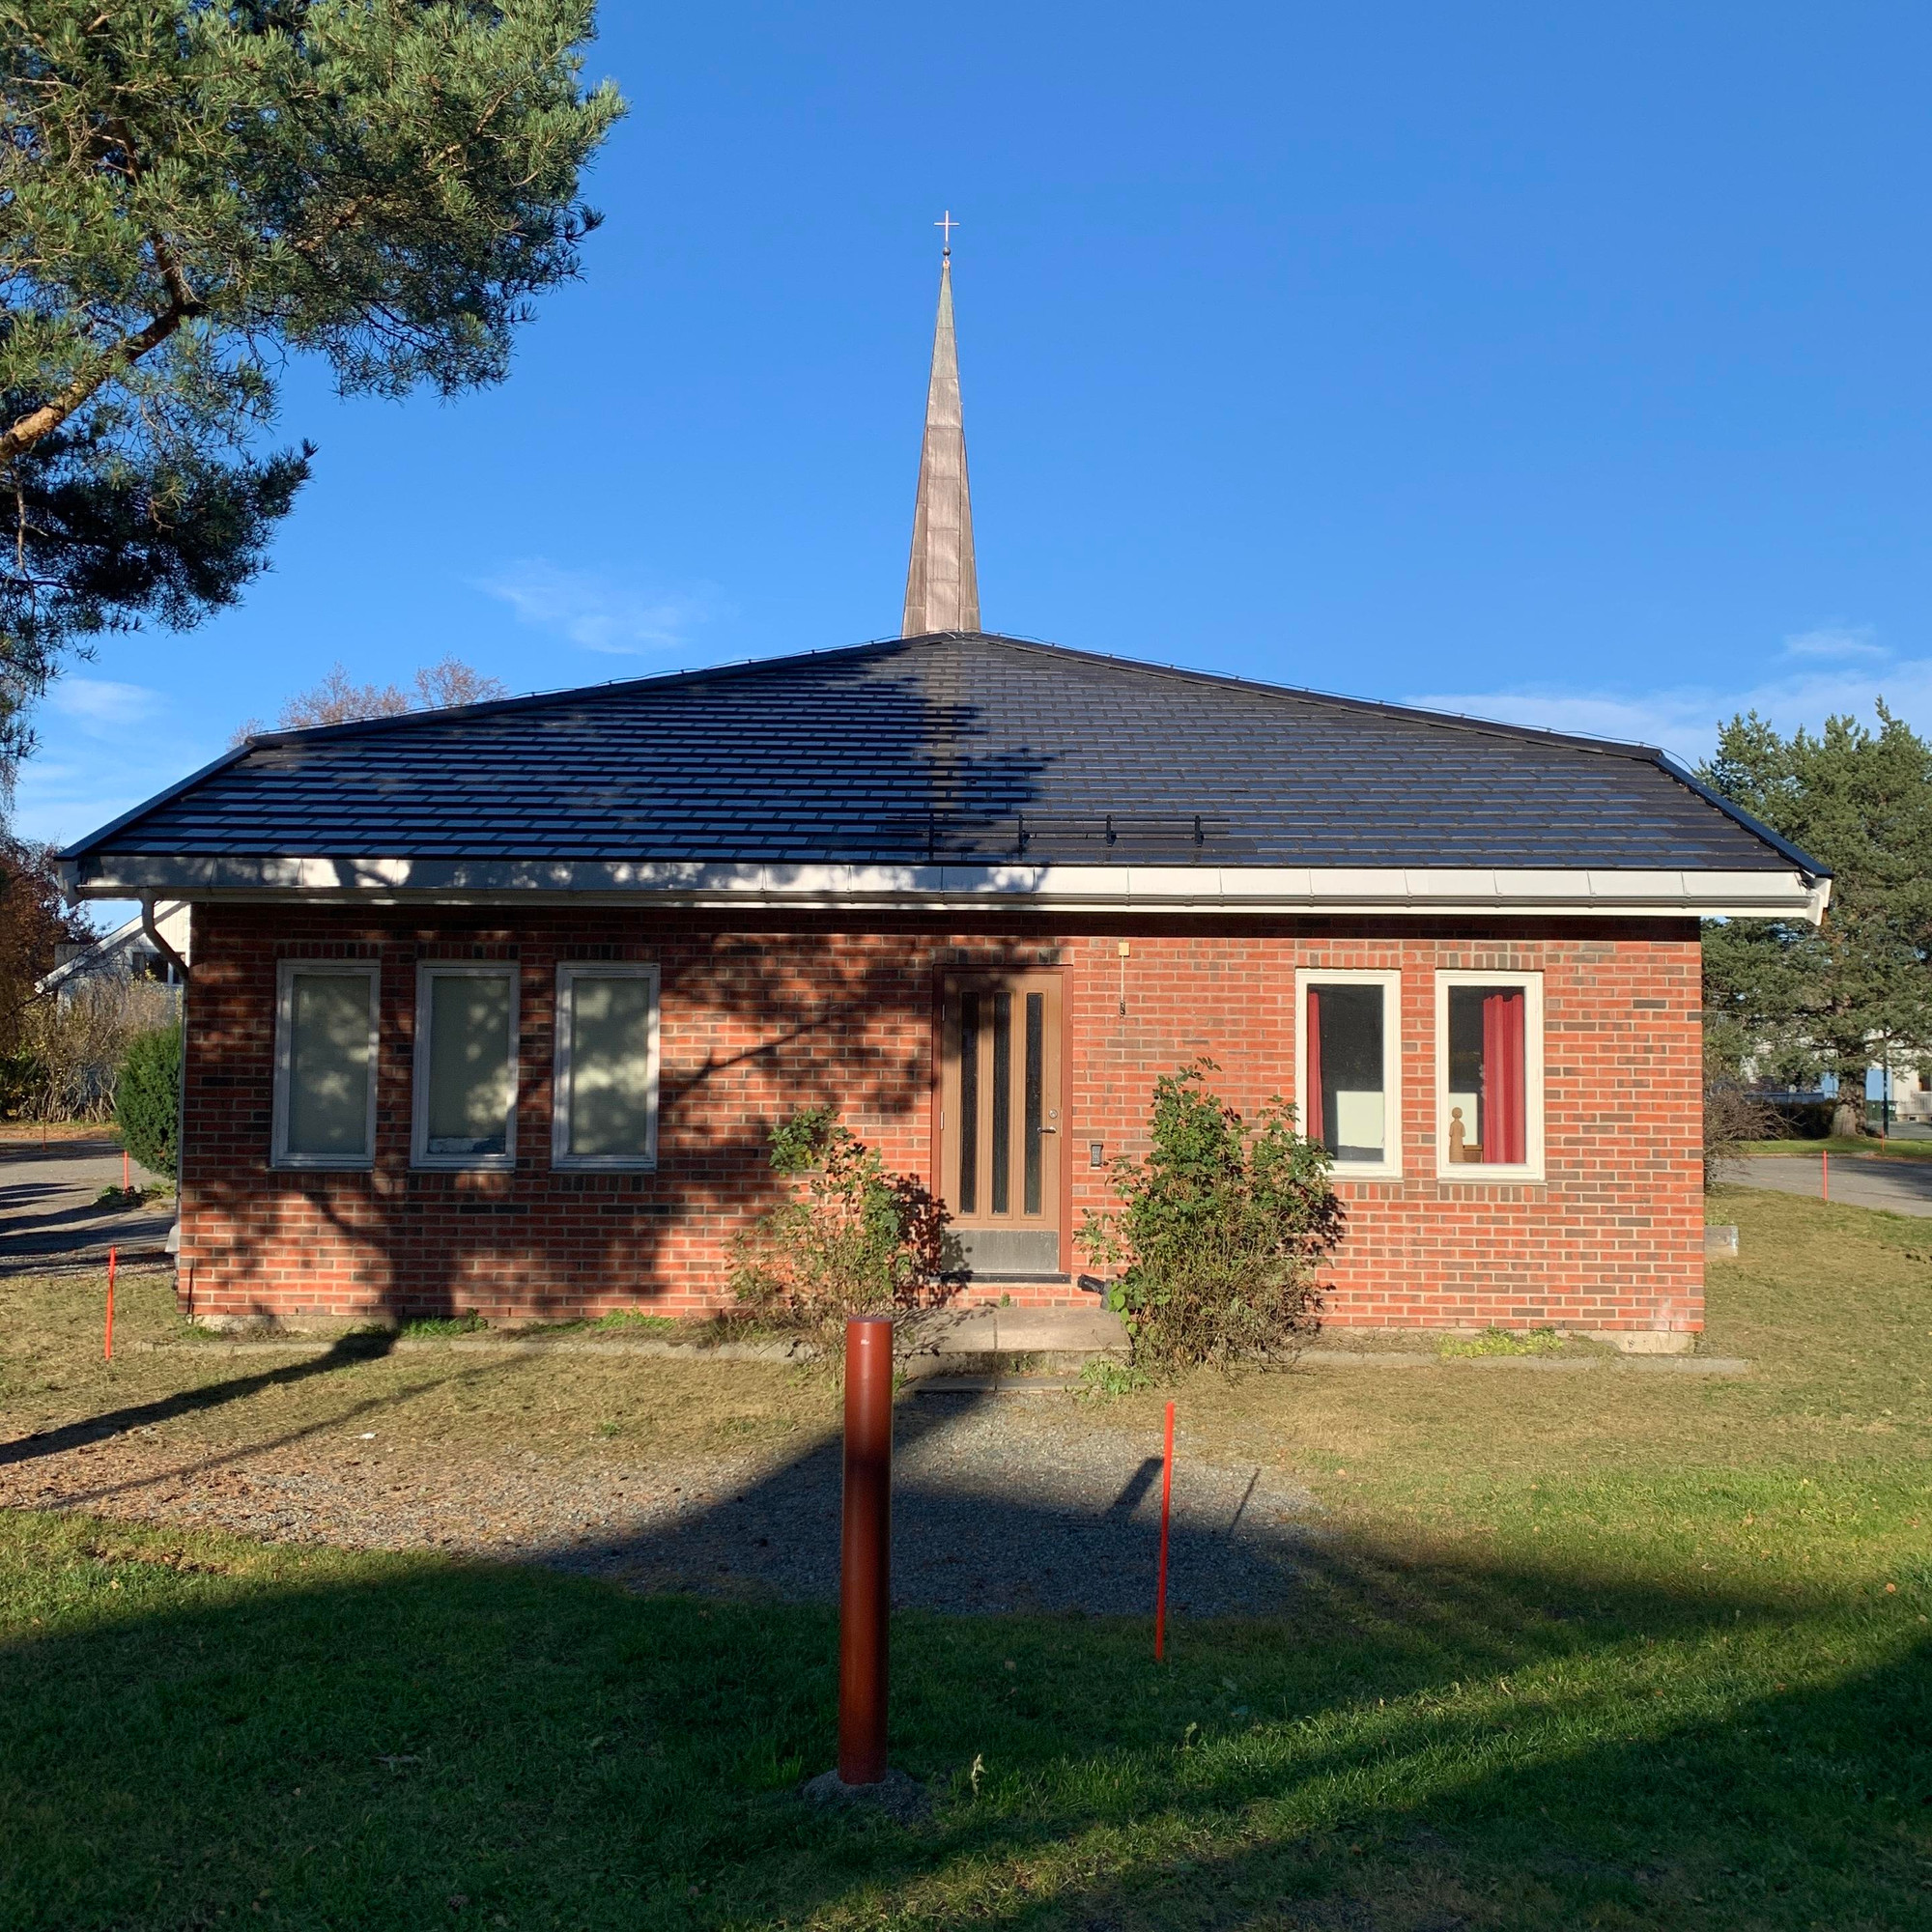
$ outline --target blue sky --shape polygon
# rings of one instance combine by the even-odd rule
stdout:
[[[320,444],[316,474],[242,605],[194,632],[110,639],[50,694],[15,813],[29,835],[71,839],[206,760],[340,660],[357,679],[397,679],[452,651],[524,692],[854,641],[897,629],[937,270],[936,217],[949,206],[985,623],[1091,649],[1706,750],[1718,718],[1753,703],[1786,725],[1886,696],[1931,729],[1928,202],[1932,128],[1921,99],[1932,15],[1908,7],[1517,7],[748,6],[666,10],[608,2],[590,71],[614,75],[633,104],[587,186],[609,220],[584,250],[584,280],[546,300],[504,386],[452,405],[339,403],[315,369],[291,372],[282,430]]]

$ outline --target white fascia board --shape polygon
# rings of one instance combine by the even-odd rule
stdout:
[[[724,908],[755,906],[840,909],[972,909],[1009,904],[1072,910],[1481,915],[1822,919],[1831,886],[1795,868],[1754,871],[1159,867],[703,864],[659,862],[109,856],[62,869],[78,896],[115,897],[156,893],[192,900],[295,899],[350,902],[507,902],[531,897]]]

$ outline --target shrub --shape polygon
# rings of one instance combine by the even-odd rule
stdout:
[[[135,1037],[168,1026],[177,1014],[177,997],[169,988],[154,981],[106,977],[82,982],[65,999],[38,998],[17,1016],[18,1047],[7,1064],[3,1099],[7,1114],[36,1121],[110,1119],[119,1066]]]
[[[852,1316],[894,1312],[936,1296],[943,1261],[945,1211],[917,1178],[887,1171],[880,1155],[839,1123],[828,1108],[802,1111],[774,1128],[770,1137],[771,1166],[786,1184],[788,1198],[740,1236],[732,1288],[741,1305],[759,1318],[809,1331],[835,1353],[842,1348],[844,1320]]]
[[[1720,1170],[1723,1163],[1740,1157],[1747,1142],[1788,1137],[1789,1129],[1777,1112],[1738,1079],[1723,1070],[1714,1071],[1707,1066],[1702,1111],[1703,1130],[1702,1169],[1704,1186],[1707,1192],[1725,1179]]]
[[[1122,1317],[1133,1344],[1135,1365],[1167,1375],[1203,1363],[1269,1365],[1288,1357],[1316,1324],[1319,1301],[1315,1270],[1343,1236],[1346,1212],[1328,1183],[1328,1151],[1295,1133],[1293,1110],[1276,1096],[1249,1122],[1210,1093],[1206,1082],[1215,1064],[1205,1059],[1155,1083],[1148,1156],[1116,1161],[1112,1177],[1122,1206],[1116,1211],[1088,1215],[1080,1244],[1098,1265],[1118,1271],[1107,1300]]]
[[[176,1162],[182,1047],[182,1031],[179,1023],[138,1036],[128,1047],[121,1063],[115,1089],[115,1114],[126,1149],[134,1159],[154,1173],[172,1173]]]

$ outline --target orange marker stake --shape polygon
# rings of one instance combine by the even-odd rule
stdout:
[[[1821,1150],[1821,1199],[1829,1203],[1829,1150]]]
[[[114,1293],[117,1259],[117,1249],[111,1246],[108,1254],[104,1341],[103,1351],[104,1359],[112,1360],[113,1349]]]
[[[1164,1654],[1165,1605],[1168,1577],[1175,1404],[1171,1401],[1166,1404],[1160,1535],[1157,1579],[1154,1647],[1155,1662],[1163,1661]]]
[[[128,1193],[130,1189],[129,1160],[128,1151],[124,1147],[123,1163],[123,1194]]]

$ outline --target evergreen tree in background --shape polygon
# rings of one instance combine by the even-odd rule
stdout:
[[[1875,1064],[1916,1064],[1932,1051],[1932,748],[1880,703],[1876,731],[1848,716],[1830,718],[1816,736],[1802,728],[1786,740],[1754,713],[1734,719],[1721,729],[1716,756],[1700,771],[1703,781],[1833,870],[1831,903],[1824,925],[1756,921],[1711,923],[1704,930],[1706,1007],[1713,1032],[1734,1060],[1749,1055],[1760,1072],[1791,1085],[1834,1073],[1840,1089],[1833,1132],[1851,1133],[1862,1127],[1865,1068]]]
[[[33,744],[25,712],[69,651],[146,618],[179,629],[230,603],[265,564],[270,537],[310,470],[311,445],[261,454],[255,440],[275,415],[277,360],[306,351],[327,358],[342,392],[401,396],[423,384],[446,396],[500,380],[533,296],[577,272],[580,243],[597,218],[579,199],[579,174],[623,109],[612,87],[582,88],[581,51],[593,31],[589,0],[1,0],[0,149],[0,786]]]

